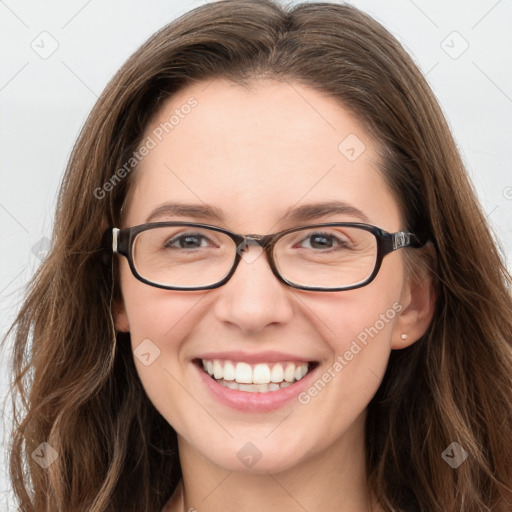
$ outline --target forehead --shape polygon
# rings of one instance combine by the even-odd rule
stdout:
[[[357,119],[333,98],[300,84],[290,82],[256,81],[247,88],[226,81],[214,80],[189,86],[176,94],[164,104],[147,129],[144,138],[152,147],[135,171],[128,211],[128,224],[144,222],[150,211],[166,202],[180,202],[206,204],[222,209],[233,227],[233,219],[239,226],[267,228],[271,218],[277,219],[293,206],[319,202],[342,200],[366,211],[367,216],[382,227],[385,210],[389,223],[398,223],[398,209],[380,173],[376,147]]]

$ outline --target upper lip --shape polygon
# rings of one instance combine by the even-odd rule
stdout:
[[[212,360],[216,359],[221,360],[228,360],[240,362],[245,362],[254,364],[258,363],[273,362],[302,362],[307,363],[315,360],[293,354],[274,351],[264,351],[252,353],[240,351],[227,351],[223,352],[209,352],[196,356],[201,359]]]

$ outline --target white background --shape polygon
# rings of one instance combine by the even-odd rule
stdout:
[[[179,15],[205,2],[201,1],[112,1],[86,0],[30,1],[0,0],[0,250],[0,335],[5,332],[20,304],[23,290],[40,261],[34,247],[45,248],[45,238],[50,238],[56,194],[71,148],[88,113],[107,82],[130,54],[154,32]],[[425,0],[356,0],[349,2],[366,11],[386,26],[404,45],[426,75],[447,117],[487,216],[505,253],[509,270],[512,262],[512,68],[510,58],[512,43],[512,0],[429,1]],[[8,510],[9,486],[4,472],[7,465],[0,460],[0,510]],[[4,353],[0,383],[1,397],[7,392],[8,355]],[[58,45],[52,55],[42,58],[32,47],[47,52]]]

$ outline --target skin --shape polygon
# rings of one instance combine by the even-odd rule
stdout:
[[[242,261],[229,282],[218,289],[192,292],[162,290],[140,282],[132,275],[125,258],[121,258],[120,279],[123,299],[115,314],[117,329],[130,332],[133,350],[147,338],[159,348],[160,355],[149,367],[134,358],[141,381],[153,405],[177,431],[183,475],[184,496],[176,495],[170,510],[227,511],[356,511],[383,510],[367,494],[365,485],[364,424],[367,405],[379,387],[391,351],[411,344],[424,334],[432,317],[434,300],[430,281],[413,282],[405,276],[402,249],[385,257],[380,272],[370,285],[351,291],[325,293],[295,290],[279,282],[271,271],[264,254],[249,262]],[[329,200],[342,200],[362,210],[373,224],[393,233],[403,228],[399,207],[379,171],[377,148],[359,122],[335,100],[303,85],[262,81],[254,82],[250,89],[220,80],[192,85],[169,99],[146,132],[147,136],[193,95],[199,104],[140,162],[124,210],[123,228],[144,223],[152,210],[169,201],[208,204],[223,210],[225,220],[166,216],[155,219],[203,222],[224,227],[238,233],[272,233],[295,226],[282,221],[286,208]],[[338,355],[345,353],[361,331],[375,322],[398,302],[402,308],[314,399],[304,405],[295,400],[276,411],[259,414],[236,411],[213,400],[191,364],[196,355],[210,351],[242,350],[248,352],[279,350],[320,362],[320,374],[331,366]],[[337,149],[348,134],[356,134],[367,148],[353,163]],[[248,442],[252,442],[263,456],[250,470],[239,461],[236,453]],[[345,221],[361,221],[349,214],[335,214],[302,223]]]

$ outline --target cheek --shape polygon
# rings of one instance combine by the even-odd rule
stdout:
[[[370,347],[372,340],[380,340],[390,349],[391,332],[402,307],[398,300],[399,293],[374,292],[371,285],[360,289],[334,294],[327,294],[303,300],[310,312],[310,321],[315,323],[316,328],[335,354],[343,353],[351,348],[356,343],[362,347]]]
[[[315,326],[325,344],[329,349],[329,357],[317,379],[300,399],[301,403],[313,406],[320,415],[325,414],[333,434],[342,427],[337,423],[342,423],[363,411],[377,390],[384,375],[390,354],[393,328],[402,306],[398,300],[398,293],[386,292],[379,288],[379,294],[370,286],[329,297],[324,296],[311,298],[306,304],[310,312],[310,321],[315,322]],[[333,415],[332,404],[337,404]]]
[[[159,343],[169,338],[172,332],[180,332],[194,316],[194,307],[201,301],[202,295],[198,293],[169,291],[150,286],[137,280],[132,274],[127,263],[123,263],[120,270],[120,279],[124,309],[124,313],[128,321],[132,344],[135,348],[142,339],[149,338]]]
[[[122,284],[124,303],[130,326],[131,348],[136,369],[146,394],[157,410],[179,431],[185,428],[188,414],[199,416],[203,413],[192,398],[198,393],[193,388],[184,393],[182,383],[188,380],[191,371],[190,364],[185,362],[184,349],[188,336],[197,324],[204,298],[198,293],[183,293],[156,289],[136,280],[129,275]]]
[[[126,272],[121,272],[121,285],[125,311],[129,324],[132,354],[138,375],[149,398],[158,410],[167,418],[170,423],[178,422],[177,411],[190,409],[190,403],[181,400],[183,393],[179,383],[183,381],[190,369],[190,364],[185,364],[185,350],[188,337],[198,323],[198,316],[204,308],[205,297],[199,293],[167,291],[146,285],[133,277],[128,267]],[[168,396],[173,396],[172,407]]]
[[[379,273],[373,282],[364,287],[343,293],[336,302],[329,306],[330,318],[334,319],[334,331],[340,336],[332,337],[337,353],[346,353],[347,359],[352,359],[349,352],[366,355],[357,359],[368,359],[385,357],[386,361],[390,351],[394,326],[403,308],[400,300],[403,283],[403,274],[400,261],[397,257],[395,260],[384,261]],[[362,352],[357,352],[360,347]]]

